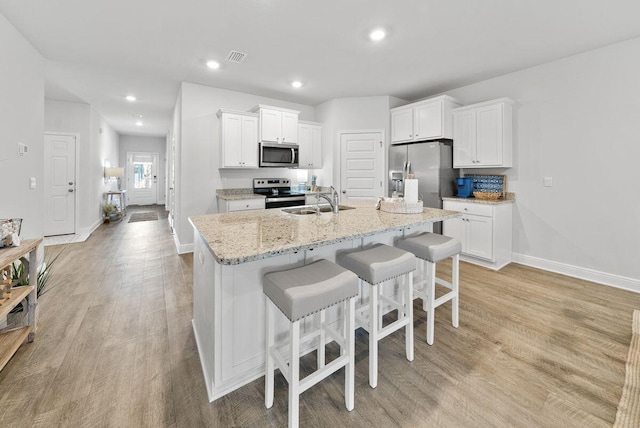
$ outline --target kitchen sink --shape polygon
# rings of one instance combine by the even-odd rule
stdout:
[[[291,208],[283,209],[281,210],[287,213],[297,215],[309,215],[317,213],[317,205],[308,205],[307,206],[303,206]],[[323,213],[332,212],[331,206],[325,204],[319,206],[319,211]],[[354,209],[354,207],[343,205],[338,205],[339,211]]]

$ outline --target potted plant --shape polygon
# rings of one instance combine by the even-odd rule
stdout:
[[[116,213],[117,209],[116,204],[106,202],[102,204],[103,211],[105,216],[104,221],[104,223],[109,223],[111,218]]]

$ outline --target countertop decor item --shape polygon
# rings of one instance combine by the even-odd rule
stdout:
[[[381,198],[380,203],[380,210],[386,212],[400,214],[417,214],[423,212],[423,201],[419,200],[416,202],[409,202],[402,198]]]
[[[18,218],[14,218],[12,219],[0,219],[0,248],[6,247],[19,246],[20,244],[20,235],[22,219]]]
[[[486,175],[470,174],[472,175],[465,175],[473,180],[473,193],[475,197],[479,199],[492,200],[502,198],[504,198],[507,191],[507,175]],[[485,195],[491,193],[495,193],[499,196],[491,195]],[[480,194],[480,196],[476,196],[476,192]]]

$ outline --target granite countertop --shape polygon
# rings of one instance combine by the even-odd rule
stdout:
[[[220,189],[216,190],[216,196],[221,199],[226,200],[235,200],[258,199],[265,199],[265,195],[258,195],[254,193],[252,188],[241,188],[239,189]]]
[[[459,212],[428,208],[419,214],[393,214],[377,210],[368,203],[350,203],[355,209],[341,211],[337,214],[325,213],[318,215],[295,215],[286,213],[279,209],[244,211],[229,213],[193,216],[188,219],[208,245],[218,263],[225,265],[234,265],[329,244],[370,236],[389,231],[430,223],[460,216]]]
[[[492,200],[485,200],[477,199],[473,197],[466,198],[460,197],[442,197],[443,200],[464,202],[493,205],[515,203],[515,194],[511,192],[507,192],[504,199]]]

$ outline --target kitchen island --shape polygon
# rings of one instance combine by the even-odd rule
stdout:
[[[376,242],[393,245],[394,238],[421,231],[431,231],[433,223],[459,216],[458,212],[427,208],[421,214],[392,214],[377,210],[369,204],[353,205],[354,209],[343,210],[336,214],[328,213],[305,215],[289,214],[279,209],[261,210],[194,216],[189,219],[194,229],[194,283],[193,296],[194,306],[193,325],[209,399],[212,401],[264,375],[264,296],[262,290],[262,277],[266,272],[300,266],[322,258],[335,262],[335,252]],[[284,319],[275,325],[281,339],[286,336],[286,323]],[[336,312],[326,316],[330,323],[340,315]]]

